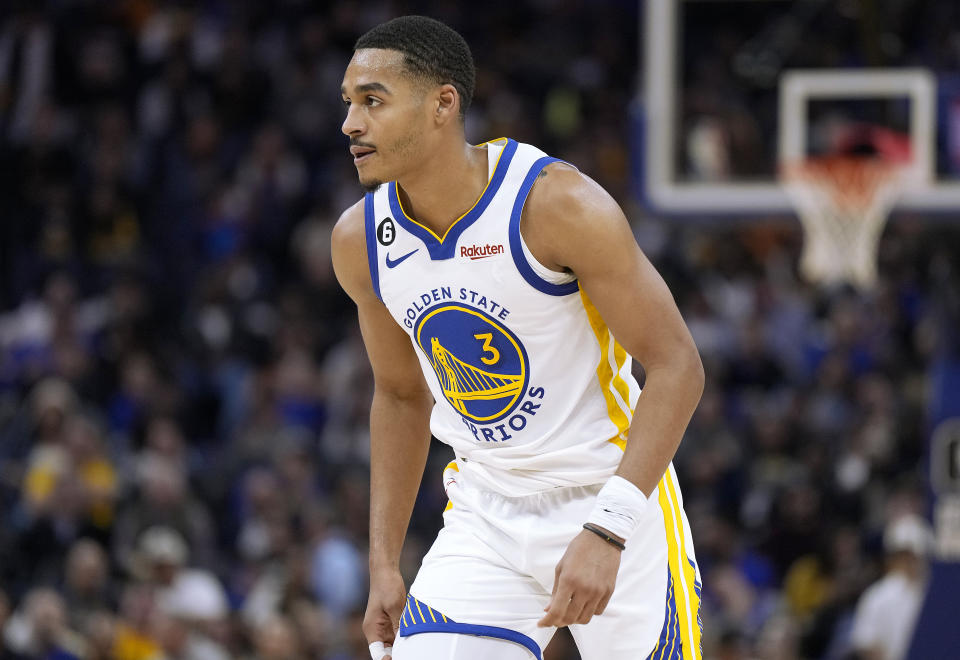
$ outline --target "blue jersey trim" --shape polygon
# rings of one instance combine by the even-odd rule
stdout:
[[[507,143],[500,155],[493,175],[478,201],[466,214],[453,223],[444,236],[440,238],[430,230],[407,216],[400,203],[396,181],[389,182],[388,195],[391,212],[395,220],[406,230],[419,238],[426,246],[432,260],[446,260],[455,256],[457,243],[460,236],[467,229],[480,217],[497,193],[502,183],[518,145],[513,139],[507,139]]]
[[[377,298],[382,301],[379,283],[377,251],[376,223],[374,212],[374,193],[367,193],[365,196],[364,205],[366,241],[367,254],[372,286]]]
[[[399,636],[404,637],[422,633],[450,633],[471,635],[496,638],[510,641],[525,647],[532,653],[537,660],[542,660],[542,652],[539,645],[531,638],[517,631],[494,626],[460,623],[453,620],[408,594],[405,609],[400,621]],[[422,614],[425,607],[428,614]]]
[[[539,276],[528,263],[523,251],[520,229],[520,223],[522,212],[526,199],[533,184],[540,172],[548,165],[560,159],[549,157],[542,157],[533,163],[520,188],[511,215],[509,226],[509,241],[514,262],[520,274],[531,286],[545,294],[556,296],[570,295],[579,291],[579,285],[577,280],[562,284],[556,284],[548,281]]]

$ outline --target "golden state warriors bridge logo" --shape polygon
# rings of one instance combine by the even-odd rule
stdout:
[[[529,375],[528,359],[522,344],[512,332],[498,321],[479,310],[454,303],[441,305],[426,311],[418,321],[414,330],[416,342],[429,360],[438,379],[445,398],[464,418],[482,424],[488,424],[504,418],[516,407],[525,391]]]

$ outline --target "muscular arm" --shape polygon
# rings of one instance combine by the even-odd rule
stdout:
[[[335,227],[332,238],[333,263],[338,280],[357,305],[360,326],[367,353],[373,370],[375,386],[370,418],[371,453],[370,553],[371,591],[370,606],[382,607],[384,620],[370,621],[371,609],[364,625],[369,640],[390,642],[403,605],[405,593],[399,574],[399,558],[424,468],[430,439],[429,418],[433,400],[422,375],[418,361],[408,337],[373,292],[367,261],[362,204],[358,203],[345,212]]]
[[[666,284],[637,245],[626,218],[614,200],[597,183],[565,164],[550,165],[531,191],[525,207],[522,225],[523,236],[534,255],[550,268],[571,271],[623,348],[644,366],[646,383],[636,406],[626,448],[617,474],[633,482],[648,496],[655,489],[677,449],[702,392],[704,380],[703,370],[697,349]]]
[[[571,270],[577,277],[582,289],[625,350],[641,362],[646,372],[646,383],[636,406],[626,448],[616,474],[633,483],[648,496],[654,491],[672,459],[702,393],[704,374],[697,350],[667,286],[639,248],[620,208],[601,187],[568,165],[550,164],[530,192],[520,227],[530,250],[543,264],[556,270]],[[602,614],[614,590],[619,564],[619,551],[586,530],[572,540],[556,569],[552,598],[538,626],[559,626],[589,622],[594,614]]]

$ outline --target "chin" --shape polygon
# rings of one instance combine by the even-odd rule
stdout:
[[[380,180],[370,178],[372,179],[360,179],[359,183],[364,192],[367,193],[376,191],[384,182]]]

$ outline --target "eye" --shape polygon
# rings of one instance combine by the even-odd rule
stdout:
[[[351,104],[350,100],[346,98],[342,98],[341,101],[345,107],[349,107]]]
[[[368,96],[366,99],[366,103],[368,106],[375,107],[383,103],[382,101],[376,97]]]

